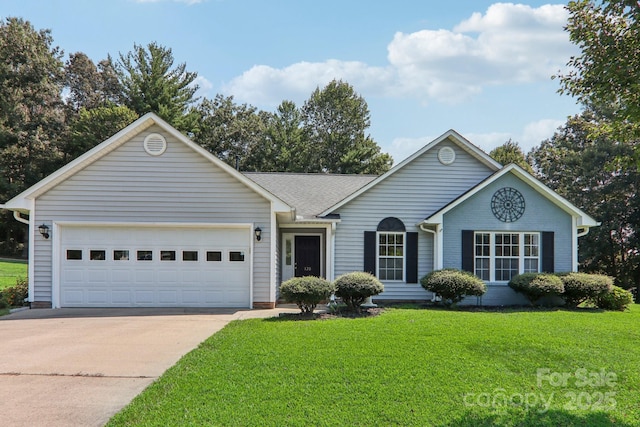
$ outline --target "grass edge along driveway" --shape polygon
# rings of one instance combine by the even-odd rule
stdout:
[[[628,312],[574,311],[526,311],[480,312],[408,309],[392,309],[375,318],[298,321],[278,319],[235,321],[188,354],[111,420],[109,426],[181,425],[296,426],[446,425],[467,426],[577,426],[640,425],[638,397],[640,390],[640,307],[634,305]]]

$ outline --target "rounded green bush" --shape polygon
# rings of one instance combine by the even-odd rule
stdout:
[[[420,282],[423,288],[440,296],[446,304],[455,304],[463,299],[467,296],[481,296],[485,294],[487,289],[484,281],[473,274],[469,272],[455,269],[445,269],[434,271],[423,277]]]
[[[564,286],[564,292],[562,296],[565,300],[567,306],[575,307],[589,299],[597,298],[599,295],[610,292],[613,282],[613,278],[605,275],[581,273],[575,272],[560,276]]]
[[[609,292],[601,294],[592,300],[597,307],[606,310],[612,310],[623,311],[627,309],[629,305],[633,303],[633,296],[631,292],[617,286],[612,286]]]
[[[359,310],[361,306],[368,297],[380,294],[384,289],[384,285],[374,276],[369,273],[361,272],[352,272],[341,275],[334,282],[336,296],[340,297],[350,310]]]
[[[313,276],[306,276],[302,277],[295,277],[284,282],[280,286],[280,295],[285,301],[296,304],[300,309],[302,313],[312,313],[320,302],[329,298],[334,289],[333,285],[325,279]]]
[[[517,292],[521,293],[533,304],[541,298],[546,296],[561,295],[564,291],[564,286],[562,280],[557,276],[553,274],[543,273],[524,273],[514,276],[509,282],[509,286]]]

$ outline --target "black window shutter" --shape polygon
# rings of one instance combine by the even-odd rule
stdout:
[[[462,230],[462,270],[474,273],[474,230]]]
[[[364,267],[363,271],[376,275],[376,232],[372,231],[364,231]]]
[[[553,273],[554,271],[554,232],[542,232],[542,272]]]
[[[406,232],[406,283],[418,283],[418,232]]]

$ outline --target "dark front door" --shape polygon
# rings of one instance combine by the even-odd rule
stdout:
[[[320,236],[295,236],[295,277],[308,276],[321,276],[320,265]]]

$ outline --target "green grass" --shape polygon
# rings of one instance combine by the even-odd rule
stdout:
[[[570,311],[526,311],[480,312],[409,309],[392,309],[375,318],[302,321],[275,319],[235,321],[207,340],[181,360],[110,421],[109,426],[219,425],[224,426],[553,426],[625,426],[640,425],[640,307],[635,306],[628,312]],[[546,369],[555,378],[565,375],[566,385],[551,384],[545,377],[538,385],[537,369]],[[606,384],[595,379],[600,374],[617,377]],[[592,381],[586,386],[580,377],[585,373]],[[540,398],[552,402],[546,411]]]
[[[7,260],[5,259],[0,261],[0,290],[8,287],[15,286],[17,278],[27,278],[27,273],[28,265],[26,261],[18,260]]]

